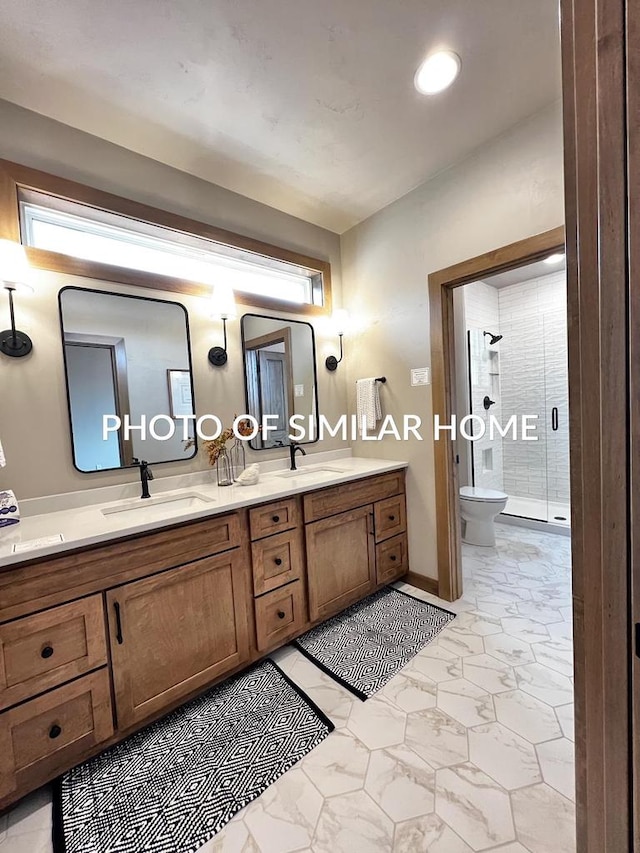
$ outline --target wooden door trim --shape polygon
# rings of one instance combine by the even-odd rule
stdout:
[[[630,679],[633,637],[631,619],[631,566],[636,506],[632,486],[638,458],[630,443],[634,421],[634,383],[638,341],[632,334],[637,294],[631,286],[630,253],[633,264],[637,238],[639,188],[634,173],[634,134],[638,125],[637,77],[627,63],[638,63],[637,43],[629,40],[637,31],[637,4],[626,0],[562,0],[562,18],[569,339],[575,669],[577,850],[586,853],[626,853],[634,848],[632,836],[632,707],[637,704]]]
[[[245,340],[243,345],[246,350],[251,350],[255,351],[263,349],[271,345],[281,343],[284,345],[285,362],[288,380],[287,395],[287,403],[289,407],[289,416],[291,417],[295,410],[294,391],[294,380],[292,362],[292,352],[291,329],[288,325],[251,339]]]
[[[103,348],[110,350],[114,383],[116,409],[115,414],[123,421],[125,415],[129,416],[131,411],[130,407],[127,357],[125,340],[121,337],[84,333],[64,332],[63,346],[81,346]],[[133,440],[124,437],[123,431],[118,430],[118,440],[122,467],[127,467],[133,465]],[[70,429],[72,433],[71,422],[70,389],[68,389]],[[66,351],[63,347],[63,354],[65,362],[65,374],[67,374]]]
[[[630,458],[630,523],[632,624],[640,623],[640,461],[637,450],[640,445],[640,383],[636,367],[630,374],[630,446],[637,449]],[[629,269],[628,280],[637,282],[640,265],[640,200],[637,193],[640,182],[640,124],[637,120],[628,130],[628,195],[630,227],[628,231],[629,239]],[[627,3],[627,117],[640,116],[640,54],[636,46],[640,43],[640,11],[637,4]],[[640,703],[637,699],[633,704],[633,741],[632,745],[633,789],[633,849],[640,851]],[[640,288],[629,286],[629,364],[637,366],[640,362]],[[638,697],[640,682],[640,658],[632,653],[632,683],[630,690],[632,696]]]
[[[555,251],[564,251],[565,236],[564,227],[560,226],[430,274],[428,278],[429,296],[433,412],[441,424],[449,424],[455,410],[455,356],[453,314],[453,292],[455,288],[489,276],[541,260]],[[434,442],[438,579],[439,597],[451,601],[456,600],[462,593],[461,549],[457,473],[451,442],[446,437]]]

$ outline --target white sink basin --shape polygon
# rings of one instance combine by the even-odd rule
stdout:
[[[102,515],[107,516],[123,513],[128,513],[144,511],[148,515],[155,515],[163,513],[167,510],[183,510],[204,508],[206,505],[214,502],[213,498],[195,492],[176,495],[169,495],[154,497],[147,499],[140,498],[126,502],[114,507],[102,509]]]
[[[327,466],[322,466],[310,466],[301,468],[294,471],[288,471],[276,474],[274,475],[277,477],[287,479],[311,476],[315,476],[336,473],[345,473],[344,469]]]

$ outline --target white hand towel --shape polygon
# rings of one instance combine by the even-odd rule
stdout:
[[[0,442],[0,468],[5,467],[6,463],[5,455],[3,449],[1,441]]]
[[[374,377],[357,380],[356,385],[357,407],[357,415],[358,427],[363,433],[367,430],[371,430],[375,429],[377,421],[381,419],[382,415],[378,384]]]

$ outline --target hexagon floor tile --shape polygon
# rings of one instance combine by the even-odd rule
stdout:
[[[507,693],[497,694],[494,698],[497,720],[533,744],[560,737],[562,733],[558,720],[552,708],[544,703],[520,690],[515,690]]]
[[[435,770],[405,744],[372,752],[365,781],[365,790],[393,821],[400,822],[426,815],[433,812],[435,807]]]
[[[493,846],[497,846],[516,839],[509,796],[505,791],[475,765],[469,763],[436,771],[436,813],[446,821],[448,825],[454,827],[463,840],[476,850],[483,850]]]
[[[202,853],[442,853],[571,853],[575,852],[573,789],[573,696],[571,679],[572,630],[570,602],[570,557],[567,539],[498,523],[495,549],[463,545],[464,597],[457,602],[443,605],[459,615],[375,696],[363,703],[290,646],[273,654],[281,667],[337,725],[329,737],[231,820],[203,849]],[[0,853],[51,853],[51,807],[48,789],[41,789],[0,819]],[[398,585],[419,597],[441,604],[435,597],[402,583]]]
[[[468,733],[469,743],[469,760],[505,788],[511,790],[542,782],[541,772],[534,746],[529,742],[498,722],[470,729]]]

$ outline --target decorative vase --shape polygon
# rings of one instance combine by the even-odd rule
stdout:
[[[216,461],[216,469],[218,486],[229,486],[233,484],[233,477],[230,457],[226,448],[222,448],[220,451]]]
[[[236,438],[234,443],[229,452],[231,469],[231,476],[235,482],[245,469],[245,452],[244,443],[240,438]]]

